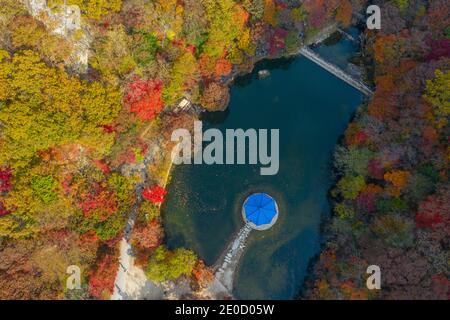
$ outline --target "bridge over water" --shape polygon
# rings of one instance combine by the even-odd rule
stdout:
[[[298,52],[305,57],[318,65],[355,88],[367,96],[373,96],[373,90],[362,81],[354,78],[343,70],[335,65],[325,60],[306,46],[303,46]]]

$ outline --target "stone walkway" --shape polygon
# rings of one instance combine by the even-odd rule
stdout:
[[[254,229],[247,223],[241,229],[233,240],[229,244],[222,255],[217,261],[215,265],[215,279],[208,289],[218,300],[227,296],[232,296],[234,278],[235,276],[235,272],[245,248],[245,243],[251,231]]]

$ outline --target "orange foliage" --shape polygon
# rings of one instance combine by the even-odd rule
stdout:
[[[394,81],[394,79],[391,75],[377,76],[375,80],[377,90],[373,99],[369,106],[369,113],[373,116],[380,118],[384,118],[395,115],[397,111],[396,104],[396,100],[392,94],[396,87]]]
[[[315,284],[318,296],[319,299],[323,299],[332,298],[332,293],[330,289],[330,286],[326,280],[322,279],[323,280],[317,280]]]
[[[320,259],[326,269],[330,269],[335,265],[336,259],[336,255],[334,251],[330,250],[326,250],[321,254]]]
[[[98,299],[109,299],[109,298],[113,291],[116,276],[118,269],[118,262],[117,256],[113,254],[106,254],[97,262],[96,268],[89,273],[89,291],[92,296]]]
[[[214,72],[215,67],[215,63],[214,59],[209,56],[205,54],[202,54],[199,59],[198,61],[198,65],[200,72],[201,76],[204,78],[210,78],[211,76]]]
[[[396,98],[391,94],[384,93],[377,90],[373,98],[368,107],[368,111],[370,115],[380,119],[384,119],[390,117],[392,118],[398,115],[398,111]]]
[[[378,194],[383,192],[383,188],[380,186],[373,184],[367,184],[363,191],[363,192],[373,194]]]
[[[96,243],[98,240],[97,234],[95,233],[96,232],[91,230],[81,235],[80,236],[80,242],[85,243]]]
[[[389,182],[393,184],[393,186],[399,189],[402,189],[406,184],[411,174],[407,171],[400,170],[396,171],[390,172],[384,174],[384,179]]]
[[[100,160],[93,160],[93,162],[94,166],[101,170],[104,174],[108,174],[110,173],[110,169],[109,167],[104,161]]]
[[[130,241],[133,245],[140,248],[145,250],[148,249],[153,249],[157,247],[161,244],[163,236],[163,231],[161,226],[159,222],[155,219],[149,223],[142,225],[137,226],[133,229]]]
[[[126,92],[124,99],[124,103],[129,107],[130,111],[137,114],[138,118],[144,121],[147,120],[151,120],[163,109],[162,92],[163,84],[161,80],[145,80],[136,78],[127,85]]]
[[[439,136],[439,135],[436,129],[431,126],[426,126],[423,131],[423,137],[430,142],[434,142],[438,140]]]
[[[241,26],[245,26],[246,22],[247,23],[250,16],[250,15],[245,9],[242,5],[236,5],[236,11],[235,18],[237,22],[237,25]]]
[[[231,62],[224,58],[222,58],[217,60],[215,68],[215,76],[218,81],[222,76],[226,76],[230,74],[232,70],[232,66]]]
[[[197,264],[195,266],[193,270],[192,274],[194,278],[200,287],[204,288],[205,287],[213,281],[214,277],[212,270],[206,266],[202,260],[199,260]]]
[[[376,62],[381,63],[382,63],[387,59],[388,59],[396,54],[396,52],[393,47],[393,45],[396,41],[396,36],[392,34],[391,35],[383,36],[378,36],[376,40],[373,48],[374,50],[374,55]]]
[[[265,0],[264,20],[267,23],[274,27],[277,25],[276,16],[276,12],[277,10],[276,5],[273,0]]]
[[[341,284],[341,289],[347,299],[356,300],[360,300],[367,299],[367,293],[363,290],[356,288],[356,286],[352,280],[347,280]]]
[[[352,15],[353,11],[352,4],[347,0],[342,0],[340,6],[337,11],[336,16],[336,21],[337,21],[341,23],[345,26],[349,26],[351,23]]]

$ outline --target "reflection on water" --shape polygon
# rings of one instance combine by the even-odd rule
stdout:
[[[325,71],[303,58],[282,60],[282,68],[275,68],[272,62],[258,65],[254,73],[244,79],[244,84],[232,86],[230,107],[226,112],[204,115],[204,130],[213,127],[223,131],[228,128],[280,129],[280,172],[274,176],[260,176],[260,165],[181,165],[174,168],[167,201],[163,208],[163,214],[168,246],[172,248],[183,246],[192,249],[209,264],[214,263],[232,236],[242,225],[241,206],[246,197],[252,192],[264,192],[269,194],[278,202],[280,215],[277,223],[271,230],[252,232],[236,278],[235,295],[240,298],[253,299],[290,299],[296,295],[303,281],[309,261],[319,251],[319,227],[322,217],[329,214],[327,194],[332,182],[330,164],[332,152],[339,138],[343,133],[352,114],[361,101],[361,94]],[[257,70],[272,68],[270,78],[258,79]]]

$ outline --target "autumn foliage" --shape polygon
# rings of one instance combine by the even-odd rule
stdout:
[[[397,171],[389,172],[384,175],[384,179],[387,181],[391,182],[395,187],[399,189],[403,188],[406,184],[411,174],[407,171],[399,170]]]
[[[4,216],[10,213],[10,211],[6,209],[4,204],[1,200],[0,203],[0,217],[3,216]]]
[[[142,224],[137,226],[133,229],[131,238],[130,240],[133,245],[144,250],[154,249],[160,245],[162,241],[163,235],[163,230],[160,223],[157,219],[155,219],[145,224]]]
[[[329,225],[328,240],[323,252],[334,252],[334,261],[322,254],[316,266],[315,276],[316,280],[308,297],[327,299],[448,299],[450,278],[447,264],[450,215],[450,191],[448,181],[448,148],[450,75],[448,71],[449,53],[449,6],[444,0],[428,1],[386,1],[383,8],[383,26],[380,32],[365,32],[367,42],[364,53],[370,56],[372,65],[368,68],[376,89],[370,100],[360,108],[345,134],[344,149],[338,147],[335,158],[337,173],[342,176],[333,192],[335,199],[334,209],[335,215]],[[318,25],[324,20],[323,5],[329,12],[338,2],[342,5],[336,10],[336,20],[344,21],[342,14],[349,9],[347,1],[308,1],[303,2],[309,14],[308,19],[311,24]],[[365,269],[376,260],[384,275],[382,282],[383,290],[367,292]]]
[[[42,16],[32,17],[23,1],[1,0],[0,30],[0,299],[73,299],[108,298],[112,291],[118,266],[116,252],[110,251],[121,237],[129,215],[135,206],[137,184],[159,181],[164,155],[141,175],[148,146],[158,143],[164,152],[173,128],[179,128],[199,116],[193,112],[162,112],[165,107],[173,107],[184,97],[210,111],[224,110],[230,98],[228,82],[233,76],[250,72],[256,61],[269,57],[276,58],[296,52],[299,46],[336,22],[341,26],[350,25],[356,13],[366,8],[367,1],[357,0],[155,0],[149,1],[95,0],[71,0],[80,5],[82,29],[62,37],[53,32],[59,21]],[[448,298],[449,275],[446,260],[449,239],[448,144],[450,28],[448,0],[384,1],[382,30],[364,33],[364,52],[354,58],[376,90],[370,101],[359,108],[345,135],[345,150],[336,173],[339,181],[332,192],[336,203],[325,250],[318,263],[316,296],[329,299],[392,298]],[[212,279],[211,270],[198,260],[192,252],[182,249],[171,251],[161,245],[163,236],[159,208],[168,192],[156,185],[143,190],[137,222],[130,236],[138,261],[147,266],[147,276],[159,280],[190,278],[202,286]],[[77,297],[65,289],[66,267],[72,263],[88,271],[88,287]],[[383,271],[383,290],[366,295],[364,277],[367,263],[378,263]],[[75,45],[85,29],[90,33],[89,67],[84,71],[73,65],[82,48]],[[48,0],[47,5],[63,4],[62,0]]]
[[[422,228],[435,228],[439,226],[447,227],[450,220],[449,202],[450,200],[440,196],[433,195],[429,197],[419,205],[419,208],[416,217],[416,221],[417,227]]]
[[[11,181],[12,175],[12,170],[8,168],[2,169],[0,167],[0,193],[10,191],[12,187]]]
[[[132,82],[128,83],[126,90],[126,94],[124,98],[124,103],[128,106],[130,111],[136,114],[139,119],[143,121],[152,120],[156,115],[162,111],[163,107],[162,94],[163,84],[161,80],[146,80],[138,78],[135,78]]]
[[[197,284],[201,287],[205,287],[211,283],[214,279],[214,274],[212,269],[206,266],[204,262],[200,259],[195,266],[192,272],[192,276],[193,276]]]
[[[232,63],[227,60],[223,58],[220,58],[216,63],[215,69],[215,73],[216,79],[219,79],[224,76],[228,76],[231,73],[232,69]]]
[[[89,217],[93,214],[96,214],[100,220],[105,220],[112,214],[117,211],[117,203],[113,193],[102,186],[98,185],[93,185],[92,190],[86,193],[81,194],[81,201],[78,203],[83,212],[85,216]]]
[[[113,292],[115,280],[118,269],[118,260],[116,254],[109,253],[101,257],[97,263],[94,270],[89,273],[89,293],[94,297],[98,299],[108,299]]]
[[[165,199],[167,192],[164,188],[158,185],[154,185],[156,186],[150,187],[145,189],[142,194],[143,198],[155,204],[163,203]]]

